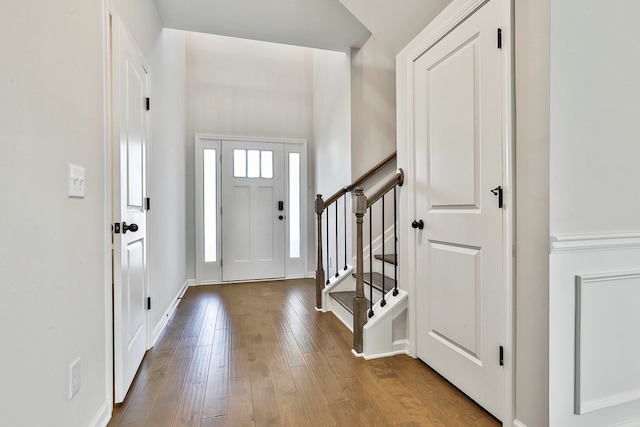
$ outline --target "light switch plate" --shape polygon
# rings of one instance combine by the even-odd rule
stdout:
[[[76,198],[85,198],[85,168],[81,166],[70,164],[68,164],[68,196]]]

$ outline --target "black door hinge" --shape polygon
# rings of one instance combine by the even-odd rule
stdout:
[[[145,197],[145,202],[146,210],[150,210],[150,199],[148,196],[146,199]]]
[[[149,111],[150,109],[150,98],[148,97],[145,99],[146,103],[146,110]]]
[[[148,297],[147,300],[147,310],[151,310],[151,297]]]
[[[117,223],[114,223],[112,228],[115,235],[116,234],[120,234],[121,232],[121,226],[119,222],[115,222]]]
[[[504,350],[503,346],[500,346],[499,349],[499,364],[500,366],[504,366]]]
[[[497,45],[498,49],[502,49],[502,32],[501,28],[498,28],[497,31]]]

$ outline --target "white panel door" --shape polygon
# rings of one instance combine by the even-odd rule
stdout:
[[[144,205],[146,193],[145,167],[146,117],[145,101],[147,84],[147,74],[141,57],[126,31],[122,29],[119,34],[119,48],[115,53],[117,57],[113,70],[116,112],[114,135],[114,218],[121,231],[114,234],[114,338],[115,402],[123,401],[147,349],[147,309],[146,216]]]
[[[283,278],[285,274],[285,217],[284,144],[240,141],[222,141],[222,281],[232,281],[273,278]]]
[[[505,414],[505,372],[499,361],[500,347],[505,344],[506,296],[503,274],[503,212],[491,190],[503,184],[501,104],[502,96],[502,56],[497,44],[497,33],[501,20],[501,4],[499,0],[491,0],[414,62],[414,119],[416,194],[416,218],[424,220],[424,230],[417,230],[416,246],[417,352],[419,357],[498,418]]]

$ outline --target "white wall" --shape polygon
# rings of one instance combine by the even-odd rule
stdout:
[[[516,399],[515,418],[527,426],[545,426],[549,423],[548,402],[549,389],[548,364],[548,334],[549,232],[549,0],[525,0],[515,2],[515,30],[516,152],[516,203],[517,207],[516,238],[516,370],[515,387]]]
[[[352,143],[351,167],[353,179],[358,177],[396,150],[396,109],[395,56],[382,43],[372,36],[361,49],[353,49],[352,54],[352,81],[351,85]]]
[[[136,1],[115,0],[114,4],[124,23],[149,65],[149,95],[151,99],[151,108],[149,114],[149,155],[148,159],[150,171],[148,188],[151,204],[148,240],[149,274],[149,292],[152,299],[152,309],[150,315],[150,325],[155,337],[167,319],[166,310],[176,303],[176,298],[186,280],[186,210],[185,205],[186,169],[185,149],[186,129],[186,53],[184,32],[163,28],[153,0]]]
[[[318,50],[314,50],[314,60],[313,115],[313,132],[315,163],[320,166],[315,170],[315,180],[316,184],[314,194],[322,194],[325,199],[344,186],[350,184],[352,176],[351,171],[351,111],[350,88],[350,55],[346,53]]]
[[[88,2],[69,0],[46,2],[30,0],[6,0],[0,17],[0,55],[2,62],[0,77],[0,217],[4,225],[0,230],[0,341],[2,345],[0,356],[0,411],[3,425],[63,426],[89,426],[108,410],[107,360],[105,311],[107,300],[105,289],[107,223],[105,219],[105,147],[103,89],[103,7],[100,1]],[[82,199],[67,198],[67,166],[69,162],[86,167],[86,197]],[[81,390],[71,401],[68,397],[68,366],[76,357],[81,357]]]
[[[353,181],[357,179],[390,154],[397,150],[396,115],[396,69],[395,56],[389,48],[374,36],[371,36],[361,49],[352,49],[351,76],[351,112],[352,116],[351,167]],[[362,185],[367,195],[376,190],[379,184],[394,174],[399,164],[395,161]],[[372,230],[374,242],[382,233],[381,201],[374,206]],[[385,199],[385,230],[393,225],[393,213],[392,192]],[[369,223],[367,214],[364,219],[365,247],[369,245],[368,236]],[[393,239],[387,239],[386,254],[394,251]],[[354,247],[356,243],[355,225],[351,236]],[[366,270],[370,270],[367,264]]]
[[[350,56],[346,53],[317,50],[314,53],[313,124],[315,179],[315,188],[313,194],[322,194],[325,200],[341,188],[352,183],[351,166],[351,137]],[[344,236],[340,232],[338,246],[339,250],[336,256],[335,231],[335,205],[331,205],[329,213],[331,221],[328,246],[326,241],[327,229],[323,229],[323,257],[326,275],[335,274],[337,258],[339,268],[344,266]],[[351,212],[350,197],[345,201],[344,197],[338,202],[338,230],[344,230],[344,202],[347,209],[347,223],[350,227]],[[312,254],[316,254],[317,232],[312,232],[311,246]],[[349,239],[347,249],[347,262],[351,262],[351,243]],[[317,258],[313,256],[310,265],[316,266]],[[314,214],[312,224],[318,227]],[[326,268],[330,259],[332,269]],[[322,225],[326,227],[326,219]],[[350,236],[349,230],[346,236]]]
[[[616,276],[640,268],[637,239],[640,234],[640,169],[637,165],[640,157],[638,106],[640,95],[640,48],[637,42],[640,32],[636,17],[640,15],[640,3],[633,0],[610,2],[602,0],[550,0],[550,233],[553,241],[550,259],[550,342],[549,347],[550,425],[562,427],[616,425],[633,420],[636,426],[640,421],[640,394],[631,389],[640,389],[640,379],[634,371],[640,350],[636,332],[628,336],[629,324],[637,313],[640,290],[637,280],[629,282],[628,291]],[[586,288],[592,295],[602,292],[598,298],[576,292],[576,276],[587,277],[593,274],[605,274],[607,279],[589,284]],[[605,406],[597,411],[575,415],[574,403],[587,407],[595,401]],[[579,337],[590,344],[578,353],[575,342]],[[574,372],[581,364],[581,383],[576,385]],[[610,240],[602,239],[608,233],[614,234]],[[574,390],[583,390],[583,395],[574,394]],[[581,329],[578,321],[585,322]]]
[[[637,42],[640,30],[634,17],[640,12],[640,3],[633,0],[610,2],[603,0],[552,0],[551,5],[551,172],[553,183],[551,190],[551,234],[580,234],[610,232],[623,232],[640,229],[640,194],[637,190],[640,174],[637,161],[640,156],[638,106],[640,95],[640,46]]]
[[[206,133],[224,135],[295,138],[309,139],[309,151],[312,152],[313,120],[313,53],[312,49],[189,32],[186,37],[187,55],[187,139],[186,147],[187,181],[186,191],[187,219],[187,273],[190,278],[195,278],[195,242],[194,133]],[[309,212],[312,212],[313,175],[309,175]]]

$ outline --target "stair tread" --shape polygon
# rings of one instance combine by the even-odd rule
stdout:
[[[353,315],[353,299],[355,295],[355,291],[344,291],[342,292],[333,292],[329,294],[333,298],[344,307]]]
[[[374,271],[373,273],[364,273],[364,282],[370,285],[374,288],[381,292],[382,292],[383,275]],[[396,281],[388,276],[384,276],[385,286],[385,292],[387,292],[395,287]],[[353,273],[353,277],[356,278],[356,273]]]
[[[340,292],[333,292],[328,294],[333,298],[352,314],[353,314],[353,299],[357,293],[354,291],[342,291]],[[368,302],[369,300],[365,294],[365,298]]]
[[[387,263],[394,265],[397,265],[397,254],[386,254],[383,256],[379,254],[375,254],[374,257],[375,259],[382,260]]]

